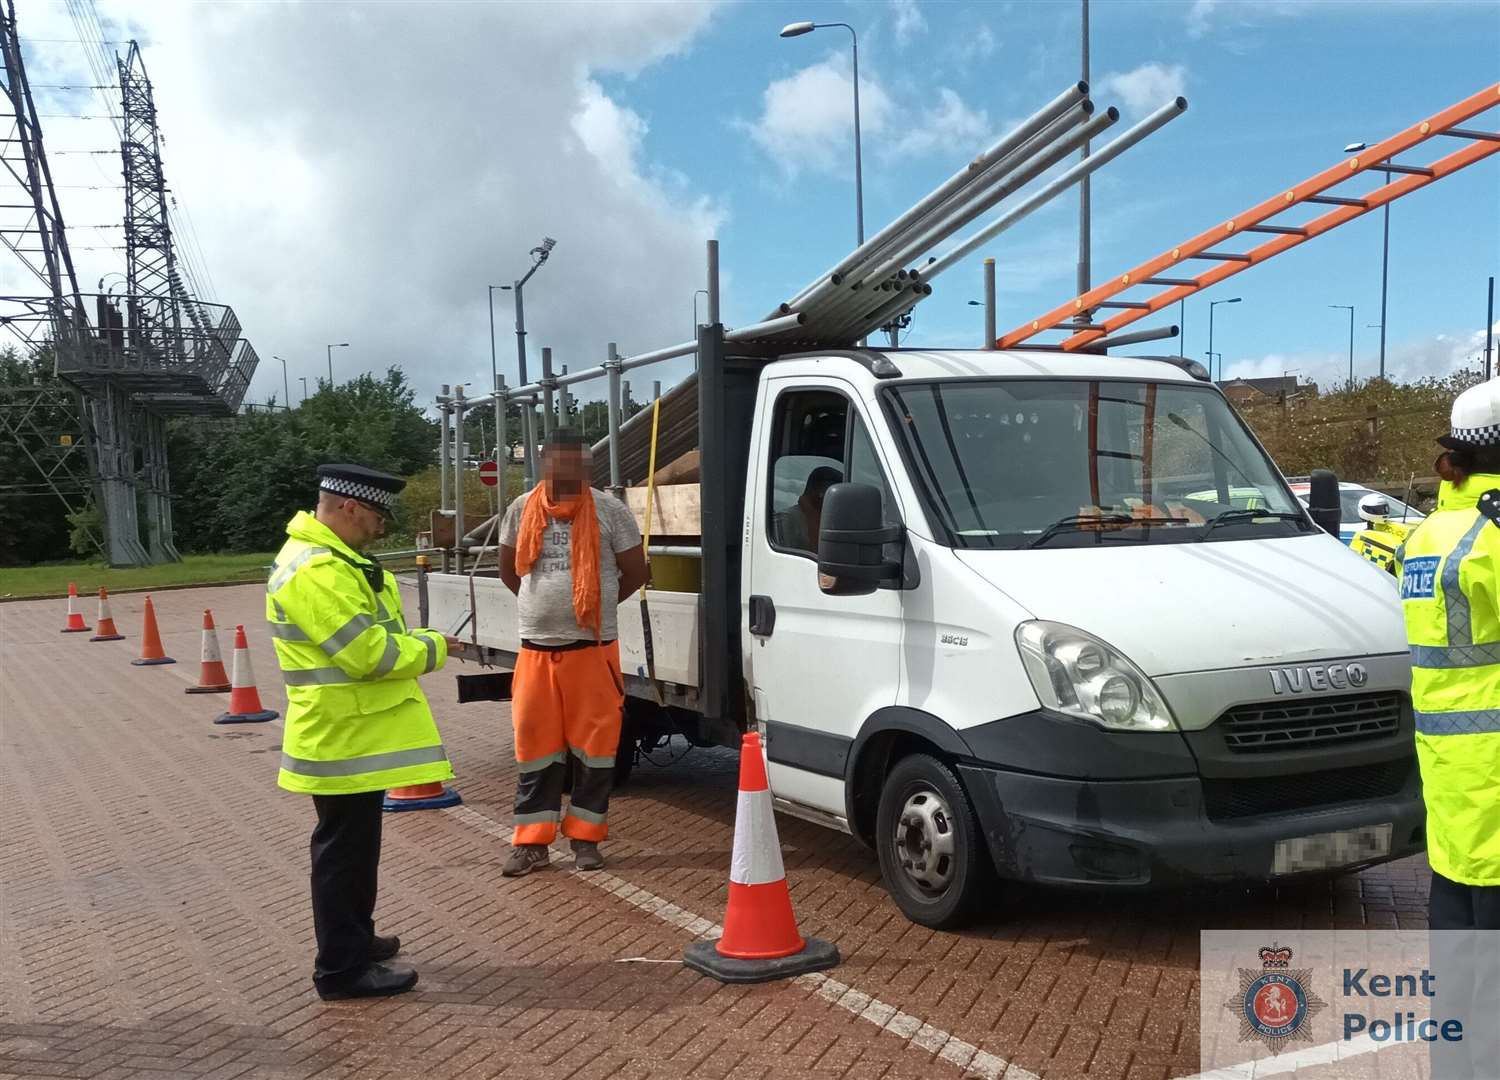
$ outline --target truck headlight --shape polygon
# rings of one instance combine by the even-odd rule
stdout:
[[[1043,621],[1029,621],[1017,627],[1016,642],[1030,680],[1042,704],[1059,712],[1095,722],[1106,729],[1121,731],[1156,731],[1177,730],[1171,713],[1151,681],[1128,659],[1101,641],[1071,626]]]

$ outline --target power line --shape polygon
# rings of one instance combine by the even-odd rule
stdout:
[[[41,39],[27,36],[21,39],[24,43],[31,44],[63,44],[84,46],[95,45],[121,45],[129,43],[124,41],[104,41],[84,40],[80,38],[60,39]]]

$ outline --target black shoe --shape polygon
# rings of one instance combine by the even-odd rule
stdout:
[[[399,937],[395,935],[386,936],[375,935],[370,950],[370,959],[372,963],[379,963],[392,959],[400,952],[401,944]]]
[[[372,997],[392,996],[412,989],[418,981],[418,973],[409,966],[381,963],[373,963],[353,980],[329,987],[317,987],[318,995],[325,1001]]]

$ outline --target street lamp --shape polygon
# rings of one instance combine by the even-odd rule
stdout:
[[[284,389],[285,396],[284,401],[284,407],[290,410],[290,402],[289,385],[287,375],[287,370],[286,361],[282,358],[273,354],[273,359],[280,361],[283,367]]]
[[[509,286],[498,286],[513,291],[515,302],[519,386],[527,385],[523,293],[524,286],[529,279],[547,260],[556,243],[555,239],[544,236],[541,243],[529,251],[533,263],[524,276]],[[521,422],[524,451],[525,470],[529,482],[536,483],[535,459],[535,446],[532,433],[534,417],[531,405],[526,405],[521,410]]]
[[[699,325],[698,318],[698,308],[697,304],[699,295],[708,296],[709,294],[707,289],[697,289],[693,296],[693,335],[696,340]]]
[[[307,377],[298,377],[302,385],[303,395],[303,403],[305,404],[308,396],[307,383]]]
[[[805,21],[788,24],[780,32],[781,38],[791,38],[801,36],[821,28],[844,28],[850,32],[852,41],[855,171],[857,242],[861,246],[864,242],[862,187],[862,161],[858,75],[858,57],[857,36],[853,27],[845,23],[819,23]]]
[[[1386,370],[1386,333],[1388,282],[1389,226],[1390,203],[1386,202],[1383,207],[1383,234],[1382,257],[1381,301],[1379,356],[1379,376],[1384,381]],[[1358,153],[1368,149],[1367,144],[1363,142],[1357,142],[1346,145],[1344,153]],[[1388,185],[1392,174],[1389,169],[1381,168]]]
[[[1212,373],[1213,345],[1214,307],[1220,304],[1231,304],[1241,302],[1242,297],[1236,297],[1223,300],[1210,302],[1210,312],[1208,346],[1208,351],[1210,362],[1210,369]],[[1221,357],[1220,370],[1220,377],[1222,380],[1222,359]]]
[[[334,347],[349,347],[349,343],[336,343],[327,345],[328,369],[329,385],[331,390],[333,386],[333,373],[331,357],[331,349]]]
[[[1330,309],[1340,309],[1349,311],[1349,348],[1348,359],[1349,367],[1348,382],[1351,389],[1354,383],[1354,363],[1353,359],[1354,339],[1354,313],[1355,309],[1353,305],[1346,305],[1330,304]]]

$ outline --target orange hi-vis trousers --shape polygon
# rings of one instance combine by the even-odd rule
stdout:
[[[563,835],[573,839],[599,842],[607,837],[607,809],[620,737],[624,696],[617,642],[581,642],[563,646],[542,646],[523,641],[513,680],[512,709],[516,755],[519,768],[514,817],[513,844],[549,844],[554,840],[560,815]],[[562,794],[569,755],[577,760],[567,815],[561,815]]]

